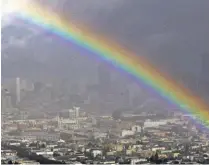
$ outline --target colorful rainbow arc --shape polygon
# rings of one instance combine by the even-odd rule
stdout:
[[[209,109],[200,99],[193,95],[186,89],[178,85],[168,77],[159,72],[149,64],[146,60],[141,57],[137,56],[113,43],[91,33],[83,28],[79,28],[74,24],[70,21],[63,18],[51,11],[44,9],[40,5],[35,3],[31,3],[24,7],[17,15],[21,17],[21,18],[39,26],[65,39],[89,50],[97,54],[98,56],[124,70],[139,80],[153,88],[156,91],[162,96],[167,99],[176,104],[185,112],[194,115],[198,115],[197,121],[207,127],[208,127],[209,115]]]

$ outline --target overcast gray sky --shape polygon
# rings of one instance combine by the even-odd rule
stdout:
[[[93,29],[96,33],[108,36],[125,47],[140,55],[145,56],[150,59],[151,62],[169,72],[181,72],[190,73],[196,75],[199,73],[201,66],[201,54],[209,52],[209,0],[130,0],[47,0],[37,0],[42,4],[53,9],[61,15],[85,24]]]
[[[130,48],[135,52],[140,54],[148,56],[151,60],[153,62],[159,65],[164,65],[170,70],[179,72],[183,71],[187,72],[191,72],[195,74],[199,72],[201,64],[200,61],[201,60],[200,56],[202,53],[209,52],[209,0],[177,0],[173,1],[163,0],[105,0],[107,1],[99,0],[55,0],[50,2],[50,6],[53,6],[56,12],[62,13],[64,16],[72,18],[79,22],[79,21],[90,26],[98,32],[112,37],[112,39]],[[49,2],[44,1],[47,6]],[[145,53],[141,54],[142,50]]]

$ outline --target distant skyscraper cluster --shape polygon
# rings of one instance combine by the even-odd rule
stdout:
[[[14,79],[7,79],[2,82],[2,110],[11,110],[11,109],[16,107],[21,101],[27,91],[33,91],[34,89],[34,84],[28,80],[22,79],[19,77],[18,77]]]
[[[13,107],[12,104],[12,98],[10,92],[6,89],[1,89],[4,91],[2,91],[1,106],[2,111],[6,111],[4,110],[9,109]]]
[[[98,82],[100,87],[103,93],[107,88],[109,88],[111,84],[111,77],[110,70],[108,70],[108,68],[105,64],[101,64],[100,66],[99,64],[98,71]]]
[[[24,92],[27,91],[33,91],[34,89],[34,84],[24,79],[22,79],[18,77],[16,79],[16,104],[20,103],[22,96],[24,96]]]

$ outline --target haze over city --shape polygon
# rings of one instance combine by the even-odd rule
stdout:
[[[85,0],[27,0],[11,1],[2,0],[1,32],[2,96],[1,105],[2,124],[3,163],[27,162],[44,164],[48,162],[52,164],[69,163],[94,163],[98,164],[115,163],[172,163],[209,163],[209,143],[208,120],[207,115],[209,96],[209,4],[209,0],[177,0],[173,1],[161,0]],[[25,11],[22,5],[37,4],[37,12],[39,7],[45,11],[57,14],[64,24],[68,23],[78,27],[84,27],[97,36],[108,39],[112,43],[104,43],[114,48],[113,42],[123,49],[128,50],[141,59],[145,59],[161,75],[167,75],[172,83],[180,85],[192,93],[191,98],[197,98],[204,103],[195,102],[188,106],[196,104],[187,111],[181,108],[180,101],[171,100],[168,96],[162,97],[160,92],[155,92],[155,87],[142,83],[143,78],[137,78],[136,74],[131,75],[120,65],[116,67],[112,65],[113,61],[108,62],[91,49],[87,50],[81,45],[74,43],[55,32],[44,27],[37,23],[32,23],[32,16],[27,20],[17,14]],[[166,88],[157,83],[157,75],[153,75],[152,84],[157,84],[160,89]],[[131,54],[126,54],[127,59],[132,58]],[[40,18],[45,16],[37,13]],[[89,38],[94,38],[89,32]],[[98,40],[98,46],[102,44]],[[53,22],[53,17],[49,18]]]

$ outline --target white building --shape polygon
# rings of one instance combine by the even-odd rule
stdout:
[[[79,120],[65,119],[61,119],[60,122],[61,128],[64,129],[76,129],[80,128],[78,121]]]
[[[163,120],[156,120],[158,121],[146,120],[144,123],[144,128],[155,127],[159,127],[161,125],[165,125],[169,123],[174,123],[178,121],[178,119],[167,119]]]
[[[134,131],[130,130],[122,130],[121,135],[122,137],[134,135],[136,133]]]
[[[75,109],[75,115],[77,119],[80,115],[80,107],[73,107],[74,111]]]
[[[53,155],[53,151],[36,151],[35,153],[38,155],[51,155],[52,156]]]
[[[136,133],[139,132],[141,132],[141,127],[137,125],[133,125],[131,128],[132,131]]]
[[[99,132],[94,132],[93,135],[95,139],[102,138],[106,138],[108,134],[107,133]]]
[[[141,132],[141,127],[137,125],[134,125],[130,128],[132,129],[126,129],[122,130],[121,135],[122,137],[129,136],[133,135],[139,132]]]
[[[67,118],[72,119],[79,118],[80,114],[80,107],[74,107],[71,109],[62,110],[61,113],[63,118]]]
[[[95,157],[98,155],[101,155],[102,157],[102,150],[98,149],[92,149],[91,152],[92,156]]]
[[[58,128],[61,129],[76,129],[80,128],[80,126],[79,122],[82,118],[81,119],[79,118],[80,114],[80,107],[74,107],[71,109],[67,110],[63,110],[62,113],[66,114],[62,117],[61,118],[58,114],[56,121],[57,119],[58,124]]]

